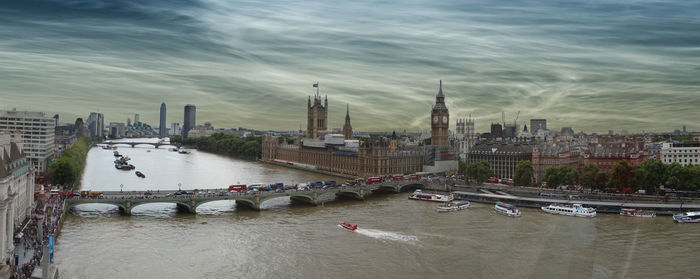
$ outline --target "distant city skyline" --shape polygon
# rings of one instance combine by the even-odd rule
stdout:
[[[441,79],[452,120],[473,115],[476,132],[488,132],[490,123],[501,123],[502,110],[510,124],[520,110],[519,124],[529,124],[529,119],[546,118],[548,128],[572,127],[576,132],[647,131],[700,130],[700,52],[700,2],[690,1],[523,2],[460,1],[440,3],[419,0],[408,3],[380,2],[295,2],[163,1],[140,3],[119,0],[101,3],[38,1],[10,1],[0,6],[0,84],[1,108],[58,113],[62,122],[71,123],[78,117],[86,119],[90,112],[104,113],[105,123],[123,121],[138,112],[142,122],[159,125],[159,104],[168,104],[167,122],[184,122],[183,107],[188,103],[196,104],[198,123],[210,122],[216,127],[240,127],[287,130],[306,129],[306,100],[315,92],[311,85],[320,81],[320,94],[329,98],[328,129],[343,127],[346,105],[350,103],[353,129],[359,131],[429,131],[431,107]]]

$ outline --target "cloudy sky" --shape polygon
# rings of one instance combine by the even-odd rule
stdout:
[[[637,0],[539,1],[305,1],[155,0],[70,0],[52,1],[14,0],[0,2],[0,109],[23,109],[58,113],[66,123],[95,111],[104,112],[107,121],[123,121],[139,112],[143,121],[157,125],[160,102],[167,102],[169,122],[182,122],[184,104],[196,104],[198,124],[208,121],[217,127],[247,127],[261,129],[297,129],[305,120],[307,96],[314,94],[312,83],[320,81],[322,95],[329,95],[329,127],[342,127],[346,103],[349,103],[354,130],[421,130],[429,128],[429,112],[442,79],[452,119],[472,115],[476,120],[477,131],[487,131],[489,123],[499,121],[503,110],[510,123],[520,110],[519,122],[534,118],[547,118],[551,129],[571,125],[575,131],[604,132],[608,130],[663,131],[687,125],[689,129],[700,129],[700,1],[641,1]]]

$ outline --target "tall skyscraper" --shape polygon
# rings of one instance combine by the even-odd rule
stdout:
[[[87,120],[87,124],[89,132],[91,137],[103,137],[104,135],[104,117],[102,113],[91,112]]]
[[[133,122],[135,126],[138,123],[140,123],[140,116],[139,114],[135,114],[134,117],[134,122]]]
[[[432,129],[431,138],[431,145],[436,146],[445,146],[449,145],[448,137],[449,121],[449,112],[447,107],[444,101],[445,96],[442,89],[442,81],[440,81],[440,86],[439,91],[436,97],[436,102],[432,109],[431,118],[431,125]]]
[[[159,138],[162,138],[167,137],[166,117],[166,104],[163,102],[160,107],[160,113],[159,132]]]
[[[187,137],[189,131],[193,129],[195,127],[196,123],[196,109],[195,105],[189,104],[184,107],[184,121],[182,131],[182,135],[183,137]]]

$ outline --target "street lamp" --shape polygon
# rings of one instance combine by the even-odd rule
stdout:
[[[181,191],[181,183],[178,183],[178,190]]]
[[[123,189],[124,185],[122,184],[120,184],[121,192],[123,192]]]

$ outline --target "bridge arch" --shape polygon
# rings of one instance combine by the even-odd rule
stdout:
[[[402,184],[404,185],[399,185],[398,190],[398,192],[403,192],[417,189],[425,187],[425,184],[420,182],[410,182],[412,183]]]
[[[114,206],[118,208],[119,212],[126,214],[130,212],[129,211],[125,206],[125,205],[120,203],[114,202],[102,202],[89,200],[89,201],[73,203],[66,203],[66,211],[75,210],[73,209],[77,206],[84,205],[96,205],[94,204],[110,205]]]
[[[179,212],[184,213],[195,213],[191,205],[185,202],[180,201],[168,200],[164,201],[158,200],[132,200],[131,203],[130,211],[139,206],[149,204],[174,204]]]

